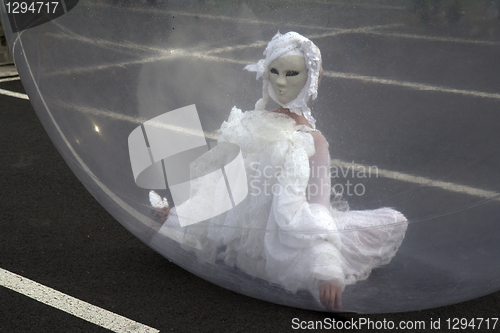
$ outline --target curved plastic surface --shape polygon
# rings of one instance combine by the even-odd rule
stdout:
[[[2,20],[21,78],[35,110],[55,145],[83,184],[121,224],[161,254],[200,277],[243,294],[296,307],[323,310],[307,292],[292,293],[219,262],[206,264],[184,246],[181,235],[160,238],[155,236],[161,225],[153,217],[147,193],[154,188],[173,202],[168,190],[186,196],[185,188],[175,192],[170,188],[191,181],[181,168],[167,172],[176,175],[177,183],[165,182],[161,159],[179,159],[186,163],[214,147],[216,132],[234,105],[249,111],[261,94],[261,83],[241,68],[260,59],[264,47],[276,31],[297,31],[313,40],[322,49],[324,73],[317,100],[312,105],[313,114],[330,145],[334,181],[352,209],[373,209],[385,206],[401,210],[410,221],[405,240],[391,263],[374,270],[367,280],[345,287],[342,310],[367,313],[404,311],[435,307],[474,298],[500,289],[500,172],[500,149],[498,145],[500,94],[499,68],[500,40],[497,2],[485,1],[414,1],[410,4],[386,1],[333,2],[311,1],[104,1],[79,1],[70,11],[47,22],[13,34],[3,6]],[[195,105],[200,120],[190,130],[204,135],[203,140],[169,139],[173,144],[149,152],[143,134],[156,131],[147,122],[168,112]],[[201,172],[203,177],[224,171],[228,185],[241,167],[237,147],[219,147],[226,161]],[[214,200],[234,207],[245,193],[233,190],[230,197]],[[174,127],[183,125],[172,113]],[[196,237],[188,245],[197,247]],[[206,216],[193,216],[191,222]],[[232,169],[223,169],[232,162]]]

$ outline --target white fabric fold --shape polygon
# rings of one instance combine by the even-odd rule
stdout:
[[[227,122],[223,123],[220,130],[219,142],[230,142],[240,146],[244,158],[248,181],[249,195],[246,200],[227,213],[197,225],[180,229],[188,236],[196,238],[203,247],[197,254],[200,259],[213,262],[218,259],[251,275],[278,284],[292,292],[302,289],[308,290],[319,301],[319,281],[333,281],[342,287],[367,278],[373,268],[388,263],[395,254],[405,234],[407,222],[402,214],[390,208],[362,211],[338,211],[329,204],[314,203],[307,199],[307,188],[311,183],[311,163],[317,155],[315,144],[310,128],[296,125],[294,120],[283,114],[259,110],[243,112],[234,107]],[[166,221],[165,226],[176,227],[175,209]],[[166,227],[159,232],[168,232]]]

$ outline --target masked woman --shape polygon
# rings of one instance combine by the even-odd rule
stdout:
[[[209,261],[220,260],[253,276],[275,283],[292,292],[302,289],[308,290],[327,310],[341,309],[341,295],[345,286],[367,278],[373,268],[388,263],[395,254],[403,239],[407,225],[406,218],[399,212],[389,208],[361,211],[344,211],[332,206],[332,192],[330,174],[330,159],[327,139],[316,129],[315,120],[308,105],[310,100],[316,98],[322,67],[320,50],[308,39],[295,32],[275,35],[264,51],[265,58],[244,68],[257,74],[257,79],[263,78],[263,97],[255,104],[255,110],[243,112],[235,107],[220,128],[218,142],[228,142],[238,145],[242,151],[247,177],[249,193],[246,200],[227,213],[196,227],[186,227],[185,232],[196,236],[204,246],[199,255]],[[167,227],[177,223],[174,209],[159,233],[166,232]],[[269,112],[265,109],[269,97],[281,106]]]

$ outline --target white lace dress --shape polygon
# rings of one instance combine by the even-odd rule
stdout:
[[[196,238],[203,247],[198,253],[199,258],[212,262],[220,260],[253,276],[278,284],[292,292],[302,289],[308,290],[319,300],[319,284],[320,280],[333,281],[342,286],[367,278],[374,267],[388,263],[395,254],[404,237],[408,222],[401,213],[389,208],[366,211],[338,211],[329,204],[309,203],[307,193],[311,173],[310,160],[315,156],[315,143],[309,127],[297,126],[292,118],[282,114],[266,111],[250,111],[244,112],[234,107],[227,122],[222,124],[218,141],[235,143],[242,149],[248,180],[249,195],[247,199],[230,211],[203,223],[182,228],[184,233]],[[169,229],[179,224],[174,208],[159,233],[168,233]],[[330,179],[328,179],[328,194],[330,190]]]

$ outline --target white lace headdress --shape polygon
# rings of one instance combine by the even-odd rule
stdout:
[[[272,39],[264,51],[265,59],[261,59],[255,64],[247,65],[244,69],[257,73],[257,79],[263,77],[263,96],[255,105],[255,110],[264,110],[270,97],[283,107],[288,109],[292,112],[299,115],[303,114],[313,129],[315,126],[315,121],[307,104],[311,98],[315,99],[317,96],[318,82],[321,69],[321,54],[319,48],[311,41],[307,38],[295,32],[289,32],[283,35],[278,32]],[[285,104],[280,103],[277,98],[272,87],[269,83],[269,74],[268,67],[275,59],[289,55],[300,55],[304,56],[308,73],[308,78],[306,83],[295,100]]]

